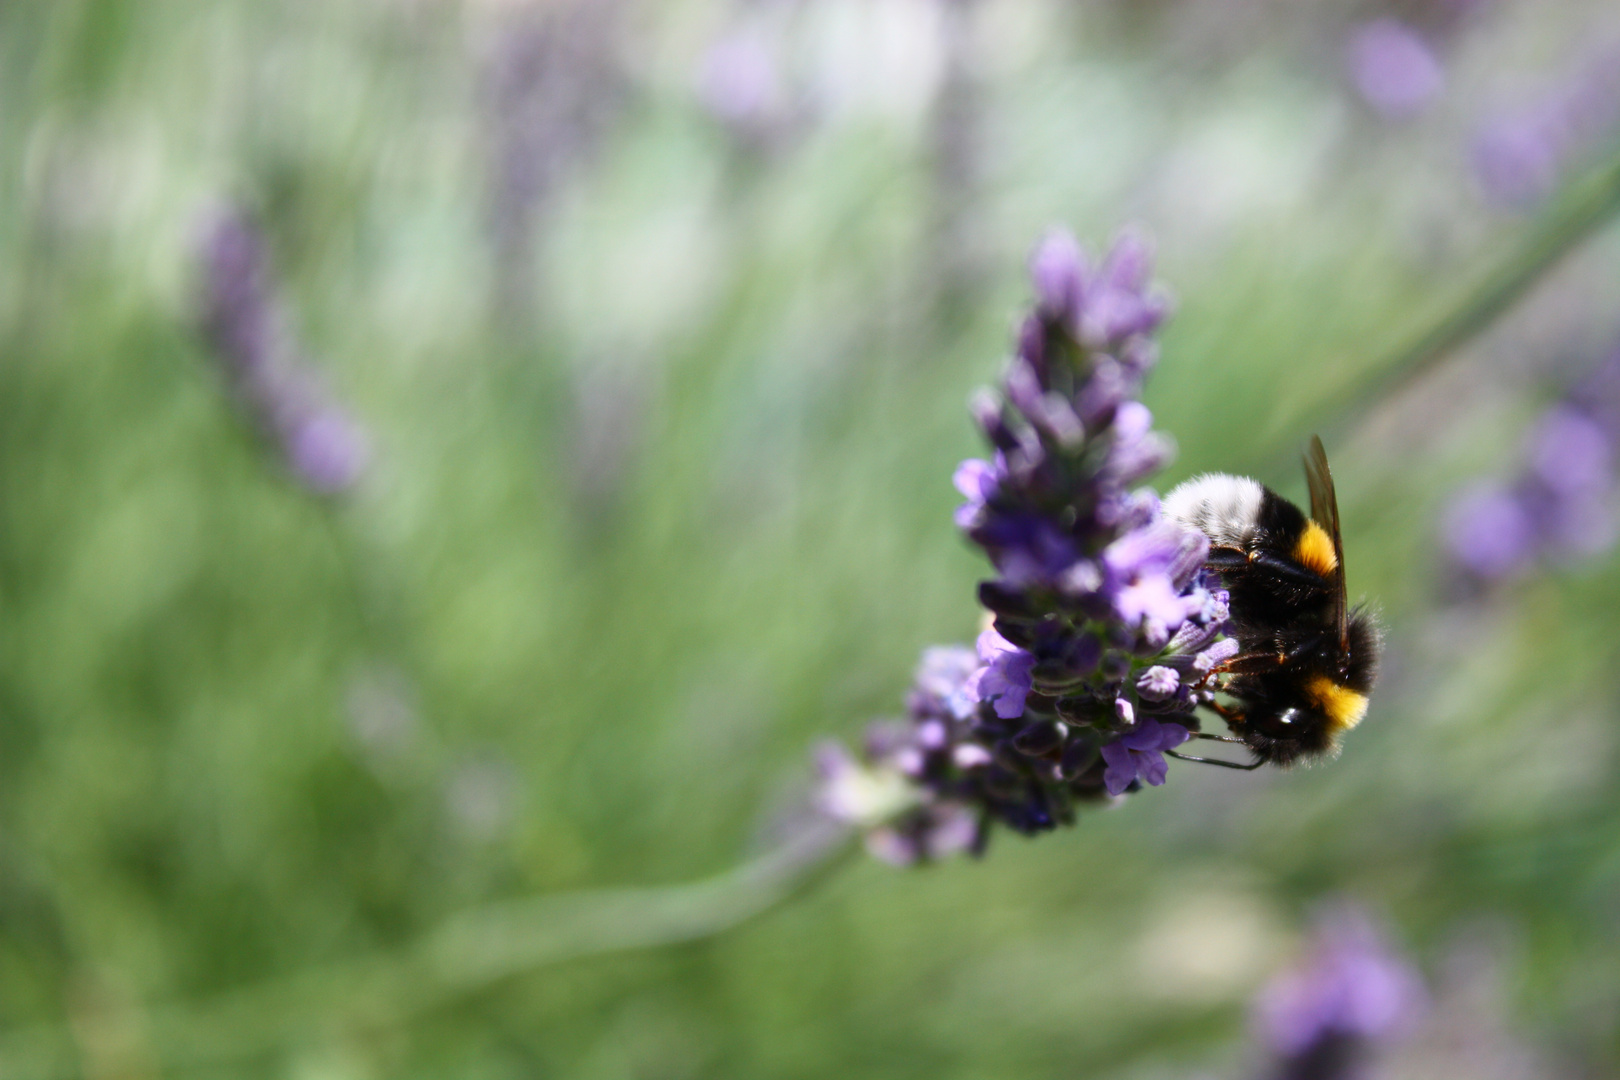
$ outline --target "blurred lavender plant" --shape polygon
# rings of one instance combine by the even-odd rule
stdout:
[[[1058,232],[1040,244],[1031,266],[1037,300],[998,393],[983,392],[971,408],[994,453],[992,459],[964,461],[954,480],[968,500],[956,513],[957,524],[988,556],[998,576],[979,585],[979,599],[993,619],[973,648],[944,646],[926,651],[907,702],[907,722],[873,726],[861,762],[837,746],[822,751],[821,808],[832,816],[871,828],[867,845],[877,855],[902,865],[960,850],[982,851],[994,822],[1028,835],[1073,822],[1076,804],[1108,800],[1166,780],[1165,754],[1198,731],[1197,706],[1213,698],[1202,679],[1217,663],[1236,652],[1236,641],[1224,637],[1228,597],[1202,569],[1209,543],[1202,534],[1161,517],[1157,495],[1134,485],[1165,465],[1173,450],[1136,397],[1158,354],[1153,335],[1167,313],[1167,300],[1150,285],[1150,253],[1140,238],[1126,234],[1095,267],[1070,235]]]
[[[496,248],[500,310],[510,319],[533,309],[535,246],[540,223],[570,171],[591,157],[626,100],[625,78],[617,52],[620,5],[616,0],[582,0],[501,14],[483,70],[490,157],[489,219]]]
[[[1420,977],[1411,966],[1395,954],[1364,911],[1346,905],[1329,911],[1318,919],[1303,962],[1274,979],[1257,998],[1254,1017],[1256,1032],[1272,1063],[1266,1075],[1278,1080],[1353,1080],[1366,1075],[1366,1066],[1377,1046],[1407,1032],[1426,1005],[1426,997]]]
[[[1574,159],[1620,125],[1620,47],[1610,45],[1579,66],[1575,75],[1541,99],[1516,110],[1504,112],[1488,122],[1474,139],[1473,161],[1476,177],[1487,200],[1503,207],[1528,207],[1550,194]]]
[[[243,409],[279,446],[290,469],[309,489],[322,494],[336,494],[355,485],[370,461],[369,439],[355,419],[333,396],[311,368],[292,339],[268,278],[264,238],[239,209],[219,211],[204,227],[199,252],[202,276],[202,329]]]
[[[1545,412],[1526,438],[1524,468],[1512,484],[1483,479],[1455,495],[1443,519],[1445,548],[1452,564],[1469,585],[1478,587],[1523,573],[1542,560],[1561,562],[1593,556],[1612,547],[1620,536],[1616,513],[1620,484],[1615,473],[1615,447],[1620,438],[1620,355],[1619,351]]]

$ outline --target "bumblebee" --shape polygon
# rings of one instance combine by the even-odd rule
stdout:
[[[1230,594],[1231,621],[1240,652],[1213,670],[1217,688],[1236,703],[1210,706],[1225,719],[1233,741],[1245,744],[1256,760],[1248,764],[1200,758],[1187,759],[1251,770],[1267,763],[1283,766],[1337,754],[1341,736],[1363,720],[1376,675],[1382,640],[1376,622],[1364,608],[1347,609],[1342,543],[1335,491],[1322,442],[1314,436],[1303,461],[1311,504],[1310,515],[1253,479],[1210,473],[1177,486],[1163,501],[1165,516],[1202,531],[1212,544],[1205,566],[1219,575]]]

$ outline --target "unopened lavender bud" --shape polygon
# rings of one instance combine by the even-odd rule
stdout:
[[[1060,747],[1067,736],[1067,729],[1059,721],[1043,720],[1027,726],[1020,731],[1013,741],[1015,747],[1024,754],[1034,756],[1042,756]]]
[[[1135,229],[1126,229],[1119,234],[1104,261],[1098,276],[1107,287],[1138,294],[1149,288],[1152,264],[1152,246],[1141,232]]]
[[[1073,235],[1064,229],[1052,232],[1042,241],[1031,260],[1030,270],[1041,315],[1058,322],[1069,320],[1080,310],[1084,292],[1085,261],[1083,253]]]
[[[1074,780],[1093,766],[1099,759],[1099,741],[1093,736],[1083,736],[1070,740],[1063,753],[1058,766],[1060,775],[1067,780]]]
[[[1003,415],[1001,404],[989,391],[979,391],[970,399],[969,410],[977,425],[994,448],[1004,451],[1015,450],[1021,445],[1017,436],[1008,426]]]
[[[1239,644],[1235,638],[1226,638],[1198,653],[1192,665],[1199,672],[1206,673],[1212,670],[1218,665],[1238,654]]]

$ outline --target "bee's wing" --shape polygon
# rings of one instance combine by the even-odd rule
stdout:
[[[1339,516],[1334,485],[1323,445],[1319,437],[1313,435],[1304,458],[1304,466],[1309,492],[1311,517],[1331,536],[1337,565],[1333,577],[1333,614],[1342,646],[1348,646],[1347,611],[1344,561]]]

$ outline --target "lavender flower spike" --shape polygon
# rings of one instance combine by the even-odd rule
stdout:
[[[916,862],[962,848],[980,852],[996,822],[1028,835],[1073,822],[1077,806],[1166,782],[1166,753],[1199,729],[1195,709],[1213,699],[1206,675],[1236,644],[1225,637],[1229,599],[1202,570],[1209,542],[1202,534],[1161,516],[1158,497],[1134,486],[1168,461],[1172,444],[1153,430],[1151,412],[1136,399],[1158,353],[1153,338],[1170,305],[1151,283],[1151,253],[1143,238],[1127,234],[1094,263],[1068,233],[1055,233],[1038,246],[1030,265],[1036,300],[1018,335],[1017,350],[996,393],[980,394],[972,408],[991,453],[961,466],[953,479],[967,501],[956,512],[956,524],[987,555],[995,576],[979,584],[979,598],[990,619],[973,652],[960,648],[929,651],[908,702],[908,724],[875,729],[868,739],[865,766],[905,777],[917,799],[871,835],[890,861]]]
[[[306,486],[321,494],[335,494],[354,486],[370,461],[369,441],[358,423],[333,399],[290,341],[268,277],[262,237],[238,211],[225,211],[206,226],[199,253],[203,278],[202,327],[239,401],[260,428],[279,445],[287,464]]]
[[[1459,580],[1473,591],[1526,572],[1539,561],[1562,562],[1598,555],[1620,541],[1620,463],[1615,460],[1620,444],[1620,353],[1616,353],[1548,410],[1527,436],[1520,473],[1513,483],[1478,481],[1455,494],[1442,522],[1445,545]]]
[[[1275,1076],[1282,1080],[1349,1080],[1364,1075],[1362,1067],[1377,1044],[1404,1034],[1427,1001],[1421,981],[1415,970],[1393,952],[1366,914],[1347,905],[1320,916],[1303,962],[1274,980],[1260,994],[1255,1007],[1255,1025],[1261,1041],[1276,1060]]]

